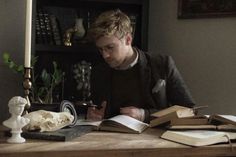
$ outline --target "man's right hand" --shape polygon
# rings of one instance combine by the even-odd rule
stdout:
[[[106,101],[103,101],[101,105],[101,109],[100,107],[99,109],[93,106],[88,108],[87,113],[87,120],[91,120],[96,121],[94,120],[98,121],[103,119],[104,117],[105,110],[107,103]]]

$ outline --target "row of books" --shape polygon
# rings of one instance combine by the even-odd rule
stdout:
[[[36,21],[36,43],[39,44],[44,44],[57,45],[61,45],[62,43],[62,39],[60,31],[59,24],[56,17],[54,15],[50,15],[42,10],[38,10],[37,12]]]
[[[69,28],[73,28],[75,25],[75,20],[78,15],[76,13],[73,9],[69,10],[65,10],[61,9],[56,11],[52,8],[47,8],[49,9],[37,9],[36,18],[36,44],[41,44],[58,45],[62,45],[63,41],[64,35]],[[87,14],[83,14],[84,18],[84,22],[83,23],[85,30],[89,28],[91,24],[90,24],[96,17],[99,13],[98,13],[94,11],[92,12],[88,11]],[[133,29],[133,38],[135,35],[136,31],[137,15],[135,14],[128,14],[128,17],[129,15],[131,21],[131,25]],[[73,39],[71,39],[72,41],[74,43]],[[73,35],[69,38],[72,38]]]
[[[166,128],[169,129],[175,130],[194,129],[200,129],[223,130],[236,131],[236,116],[230,115],[221,115],[217,114],[209,115],[196,115],[195,113],[195,109],[182,106],[175,105],[157,112],[151,115],[154,119],[150,121],[150,126],[153,127],[160,126],[158,125],[166,124]]]

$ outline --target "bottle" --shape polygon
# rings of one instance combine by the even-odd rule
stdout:
[[[75,21],[75,25],[74,32],[75,30],[74,35],[74,40],[77,41],[81,40],[84,36],[85,34],[85,29],[83,23],[83,18],[77,18]]]

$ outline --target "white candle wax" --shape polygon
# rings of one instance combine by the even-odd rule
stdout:
[[[30,66],[31,60],[31,42],[32,26],[32,0],[26,0],[26,19],[25,40],[25,59],[24,66],[29,68],[31,65]]]

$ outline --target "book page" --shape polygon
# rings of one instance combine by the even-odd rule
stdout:
[[[76,123],[76,125],[86,125],[97,126],[98,127],[101,123],[103,121],[97,121],[83,120],[78,120]]]
[[[178,117],[180,118],[184,117],[182,118],[187,117],[191,117],[195,116],[194,111],[193,109],[189,108],[183,108],[185,109],[181,109],[177,111],[176,112]]]
[[[225,135],[225,132],[211,131],[195,130],[197,131],[182,131],[174,132],[177,134],[187,136],[192,138],[196,138],[203,139],[208,138],[206,139],[213,137],[221,136]]]

